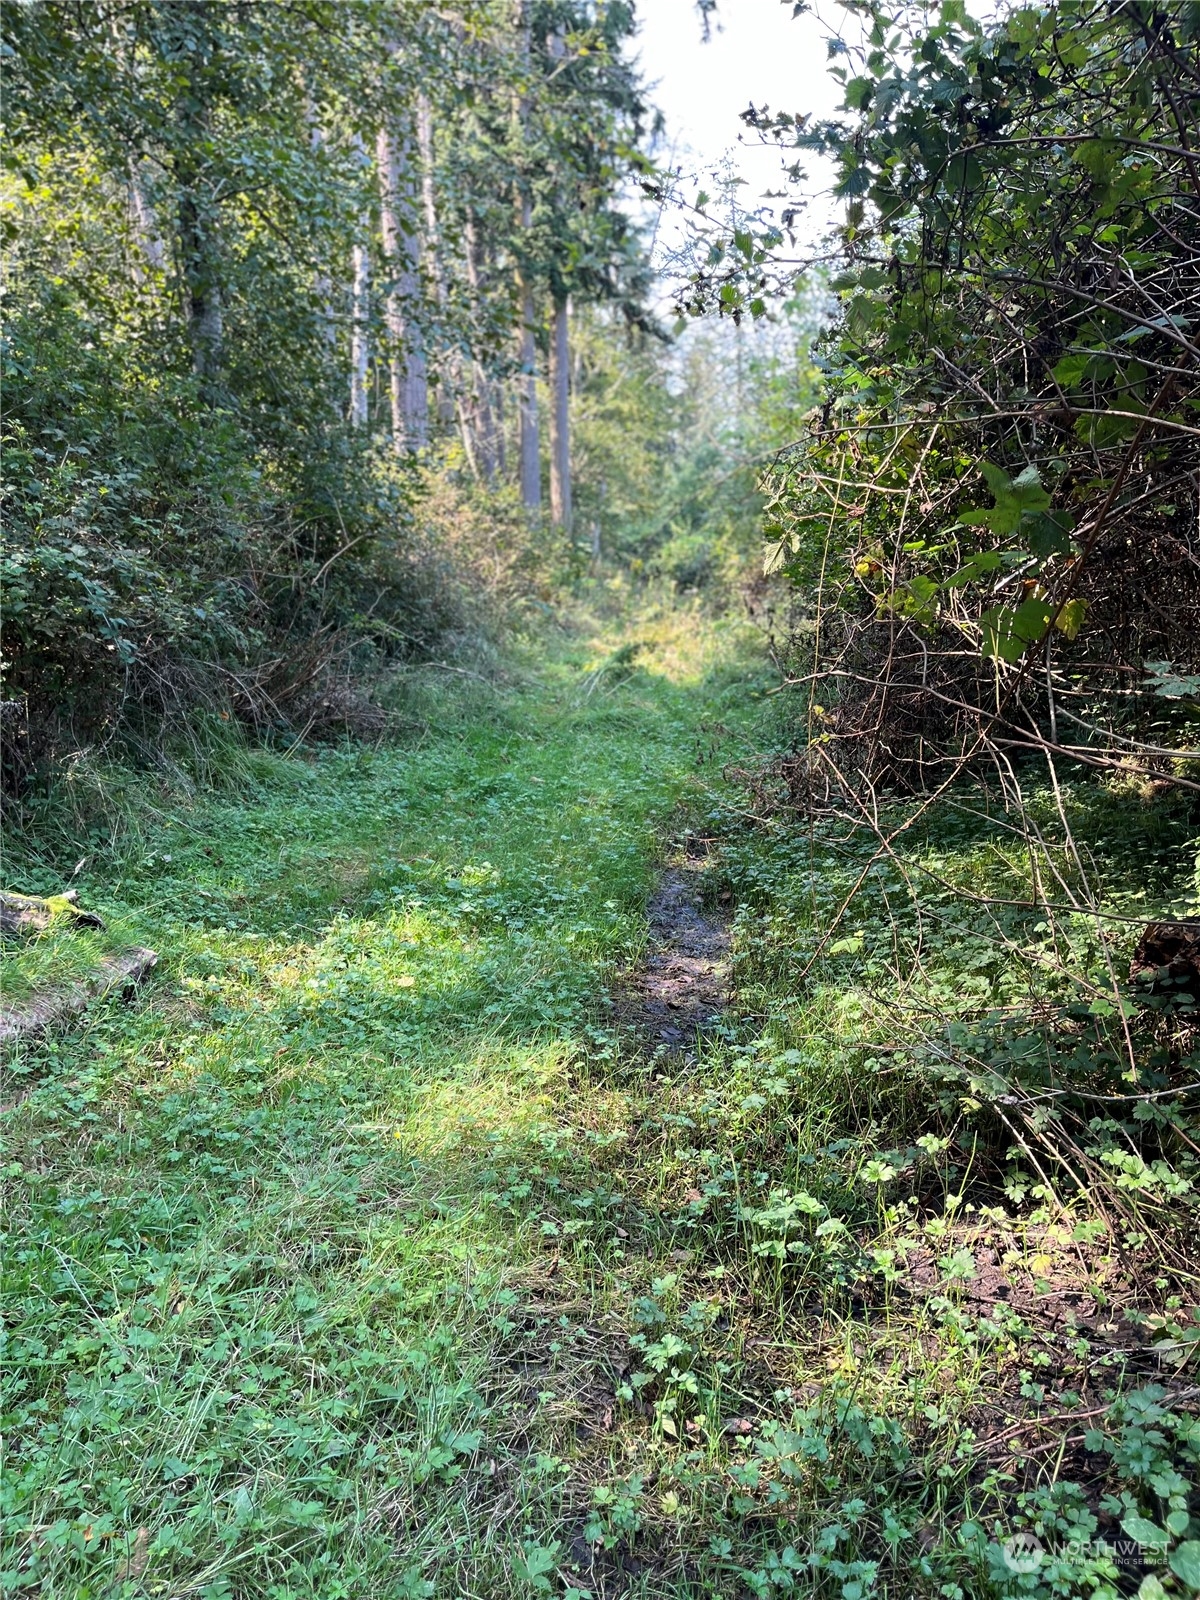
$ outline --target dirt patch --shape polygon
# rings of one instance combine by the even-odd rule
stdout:
[[[637,970],[627,975],[614,997],[621,1022],[657,1050],[672,1053],[683,1051],[719,1019],[729,1000],[729,921],[702,906],[702,883],[708,855],[701,841],[691,841],[689,851],[666,866],[648,906],[650,933],[647,957]]]

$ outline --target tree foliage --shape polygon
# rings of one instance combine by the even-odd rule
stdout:
[[[815,663],[842,708],[826,732],[871,779],[912,782],[929,761],[954,764],[996,738],[1017,749],[1048,744],[1096,760],[1130,753],[1129,741],[1163,706],[1137,689],[1147,658],[1195,665],[1200,609],[1194,546],[1197,517],[1196,220],[1200,175],[1190,141],[1200,107],[1200,10],[1078,3],[1014,8],[984,27],[952,0],[935,15],[856,4],[864,42],[834,66],[845,83],[846,121],[812,129],[788,119],[759,119],[769,136],[834,153],[846,209],[838,321],[823,345],[830,384],[806,439],[776,467],[769,561],[803,586],[819,583],[828,617]]]
[[[7,752],[14,774],[118,732],[154,744],[164,723],[204,701],[265,731],[320,726],[331,703],[327,681],[367,655],[418,649],[462,621],[462,547],[447,551],[421,501],[431,472],[500,484],[512,459],[520,278],[529,286],[539,335],[554,296],[616,300],[631,320],[644,320],[645,252],[616,200],[627,171],[639,164],[644,111],[635,73],[620,51],[633,23],[630,8],[564,0],[513,8],[483,0],[449,19],[424,0],[362,0],[233,6],[194,0],[41,0],[5,9],[7,265],[12,299],[4,352],[8,442],[5,691],[25,732]],[[394,154],[385,184],[375,166],[380,135]],[[401,415],[388,400],[396,392],[425,416]]]

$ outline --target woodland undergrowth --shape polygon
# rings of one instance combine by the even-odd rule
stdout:
[[[396,691],[409,730],[398,742],[242,754],[237,787],[198,796],[131,776],[123,830],[79,838],[67,808],[15,842],[9,869],[36,892],[71,872],[117,936],[156,945],[161,973],[134,1005],[111,997],[77,1030],[14,1048],[7,1064],[5,1591],[68,1596],[764,1596],[1187,1595],[1200,1584],[1190,1504],[1197,1461],[1192,1162],[1187,1018],[1130,997],[1127,1016],[1096,1003],[1146,913],[1161,907],[1194,822],[1180,802],[1074,774],[1058,795],[1028,792],[1049,841],[1065,806],[1114,915],[1112,940],[1036,895],[995,796],[965,788],[922,814],[899,808],[892,854],[878,856],[876,833],[769,812],[752,764],[789,726],[754,634],[679,604],[624,615],[600,592],[597,611],[477,677],[415,667]],[[716,1025],[680,1051],[654,1047],[623,1020],[619,982],[646,945],[645,904],[660,863],[677,849],[706,855],[705,899],[733,907],[733,1003]],[[42,982],[68,954],[61,934],[5,961],[20,982]],[[1122,1028],[1138,1033],[1151,1083],[1124,1085]]]

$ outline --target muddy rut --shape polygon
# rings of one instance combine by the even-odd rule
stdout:
[[[689,853],[673,860],[664,870],[648,907],[650,927],[648,949],[641,967],[627,975],[616,999],[623,1024],[639,1034],[655,1050],[670,1053],[685,1051],[720,1018],[729,1000],[730,928],[725,916],[707,911],[702,904],[703,874],[708,863],[706,854],[692,854],[698,842],[689,840]]]

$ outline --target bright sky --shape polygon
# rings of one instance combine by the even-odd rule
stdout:
[[[738,116],[750,103],[821,118],[834,113],[841,99],[840,86],[827,75],[826,27],[810,13],[793,19],[791,0],[720,0],[710,38],[705,44],[695,0],[638,0],[640,28],[636,45],[653,104],[664,113],[668,129],[661,158],[676,150],[672,165],[700,171],[711,170],[729,150],[746,185],[740,192],[747,209],[754,209],[764,191],[780,188],[781,155],[752,143]],[[825,230],[834,215],[830,203],[815,198],[797,232],[811,242]],[[819,158],[806,155],[807,190],[815,196],[830,186],[830,168]]]

